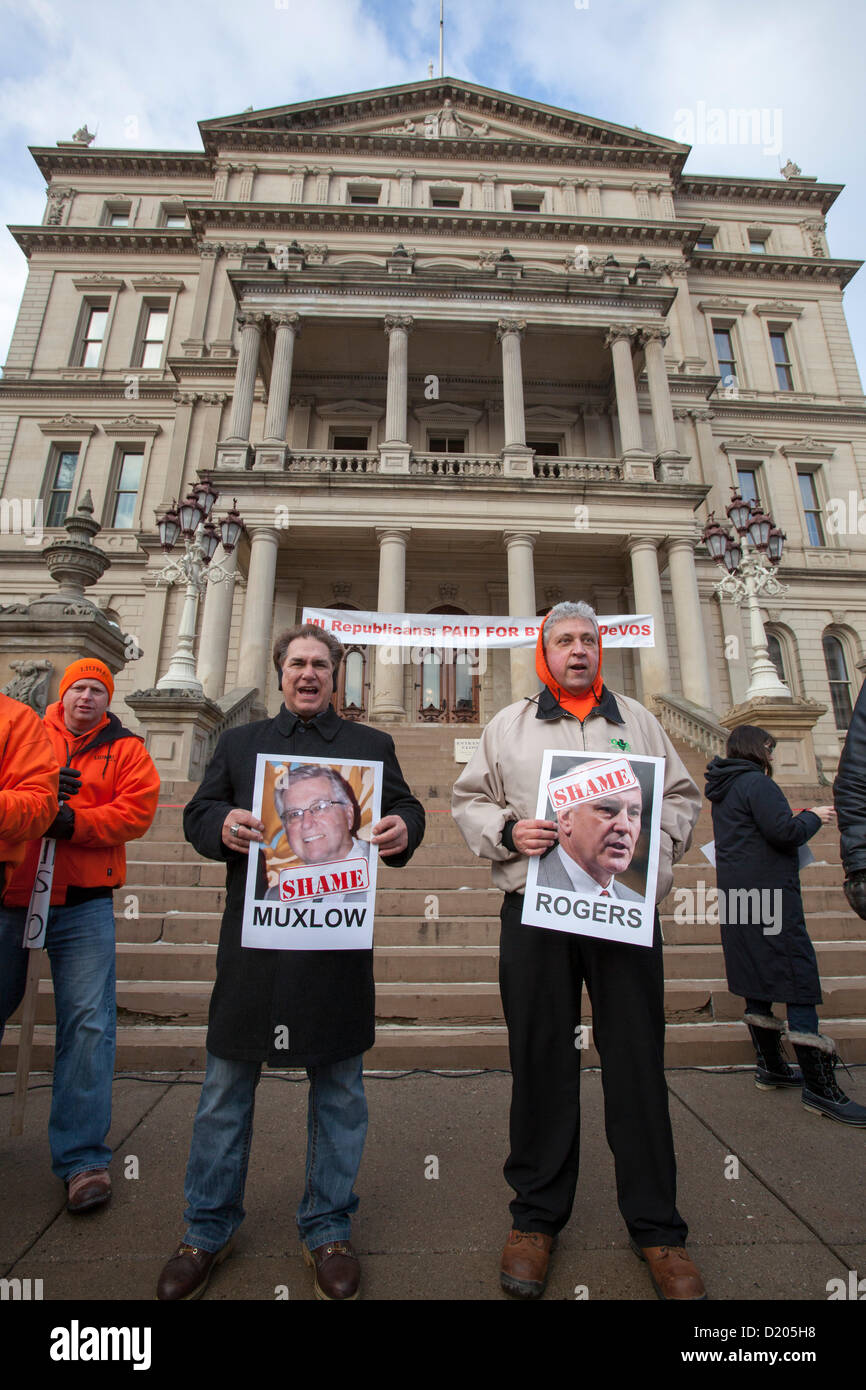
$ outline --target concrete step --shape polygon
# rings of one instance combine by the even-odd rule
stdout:
[[[806,917],[809,935],[813,942],[846,940],[856,942],[866,940],[866,922],[850,912],[833,911],[807,912]],[[711,944],[720,940],[718,924],[709,922],[676,922],[669,914],[662,914],[661,920],[665,943],[671,944]],[[669,905],[673,900],[667,899]]]
[[[381,1024],[377,1028],[375,1047],[365,1057],[367,1070],[508,1068],[507,1039],[504,1024],[427,1027]],[[205,1065],[205,1026],[180,1027],[149,1025],[117,1029],[117,1071],[148,1071],[203,1070]],[[669,1023],[666,1032],[665,1065],[671,1067],[754,1065],[754,1053],[744,1025],[733,1022]],[[866,1025],[862,1019],[834,1019],[832,1035],[846,1063],[866,1063]],[[50,1070],[53,1059],[53,1028],[41,1025],[34,1030],[32,1071]],[[14,1071],[19,1029],[10,1025],[0,1046],[0,1071]],[[582,1053],[583,1066],[599,1066],[598,1057],[593,1045]]]
[[[501,1022],[503,1017],[498,982],[476,980],[378,981],[376,988],[376,1016],[386,1021],[420,1024]],[[160,1022],[185,1026],[206,1023],[212,986],[211,980],[154,980],[119,981],[117,987],[117,1022],[136,1026]],[[725,980],[721,979],[673,979],[665,982],[664,1010],[668,1021],[736,1021],[743,1017],[743,999],[728,992]],[[821,982],[824,1001],[817,1011],[824,1020],[862,1016],[866,1010],[866,976],[846,978],[825,977]],[[37,1023],[51,1024],[55,1020],[53,991],[50,980],[41,980],[37,1004]],[[582,996],[581,1018],[589,1022],[592,1007],[585,989]]]

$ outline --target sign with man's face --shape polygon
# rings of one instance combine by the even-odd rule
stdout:
[[[369,949],[372,945],[377,862],[377,851],[369,835],[381,815],[382,763],[358,761],[331,762],[323,758],[297,758],[261,754],[257,759],[253,812],[265,823],[264,843],[251,845],[247,876],[241,945],[253,948],[298,950]]]
[[[626,753],[614,755],[547,750],[543,758],[536,817],[557,822],[558,842],[545,856],[530,858],[522,919],[525,924],[643,945],[652,943],[663,785],[664,759]]]

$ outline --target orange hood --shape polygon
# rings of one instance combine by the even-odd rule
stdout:
[[[599,664],[595,679],[589,690],[580,695],[572,694],[565,690],[555,679],[548,666],[543,643],[543,633],[547,617],[545,617],[538,635],[536,649],[536,671],[539,678],[555,698],[561,707],[582,721],[600,702],[603,685],[602,672],[602,648],[600,632],[598,637],[599,647]]]

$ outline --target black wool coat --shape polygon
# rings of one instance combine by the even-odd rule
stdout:
[[[407,850],[382,861],[394,867],[406,864],[423,838],[425,819],[423,808],[404,781],[391,736],[364,725],[341,719],[331,707],[306,724],[284,706],[275,718],[228,731],[221,736],[200,786],[184,811],[185,837],[203,857],[226,861],[226,899],[217,954],[217,976],[210,1004],[207,1049],[219,1058],[262,1062],[272,1067],[325,1065],[367,1052],[374,1042],[375,999],[372,950],[291,951],[244,948],[240,942],[248,856],[225,848],[221,838],[225,818],[233,808],[252,809],[256,761],[259,753],[377,761],[383,764],[382,815],[398,814],[408,826]],[[289,1048],[276,1048],[279,1027],[288,1029]]]
[[[795,817],[780,787],[750,760],[715,757],[706,769],[706,795],[711,804],[715,844],[720,926],[729,990],[739,996],[765,1001],[804,1004],[822,1003],[816,955],[806,928],[799,878],[798,849],[822,826],[819,817],[807,809]],[[741,889],[760,891],[748,901]]]
[[[846,877],[866,870],[866,683],[863,684],[857,699],[834,783],[834,799],[840,833],[842,862]]]

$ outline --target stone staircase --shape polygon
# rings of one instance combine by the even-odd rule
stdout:
[[[500,893],[490,888],[490,866],[470,855],[449,814],[451,785],[460,768],[453,761],[453,739],[478,736],[477,727],[390,727],[407,780],[428,811],[428,833],[408,868],[399,870],[380,865],[376,921],[377,1041],[367,1063],[373,1069],[508,1067],[507,1045],[497,982]],[[117,893],[118,1070],[202,1069],[205,1029],[224,894],[224,866],[200,858],[182,838],[182,808],[194,789],[193,783],[165,783],[153,828],[144,839],[128,845],[128,884]],[[698,895],[715,887],[715,874],[697,848],[713,837],[708,804],[704,805],[689,855],[675,870],[675,887],[662,906],[665,954],[668,1066],[742,1064],[752,1061],[751,1046],[741,1022],[742,1003],[727,991],[717,925],[691,920],[683,889]],[[837,831],[825,828],[809,843],[818,861],[801,875],[809,928],[817,951],[825,999],[821,1027],[837,1039],[846,1061],[866,1062],[866,924],[850,911],[842,893]],[[43,1071],[52,1064],[53,1000],[47,960],[43,963],[32,1067]],[[13,1019],[0,1050],[0,1070],[14,1069],[18,1030]],[[795,807],[828,800],[829,788],[785,789]],[[705,756],[681,743],[677,748],[701,788]],[[588,998],[583,998],[583,1018],[592,1021]],[[598,1064],[594,1048],[588,1049],[587,1065]]]

